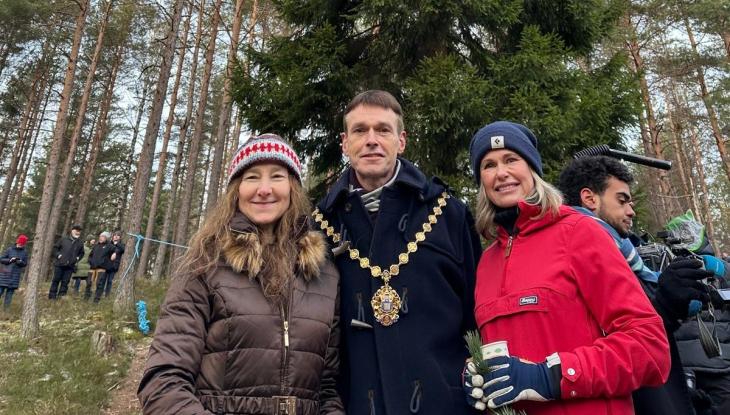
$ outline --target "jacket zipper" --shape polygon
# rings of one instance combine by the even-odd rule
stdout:
[[[282,304],[280,307],[281,317],[283,329],[283,345],[284,345],[282,358],[281,391],[282,394],[285,394],[285,381],[286,377],[289,345],[289,324],[284,305]]]
[[[509,262],[509,258],[511,254],[512,249],[513,241],[517,234],[517,231],[512,234],[508,235],[507,245],[505,249],[504,257],[506,258],[502,275],[502,280],[500,286],[500,296],[504,295],[504,289],[505,281],[507,273],[507,269]]]
[[[286,389],[286,381],[287,373],[290,342],[289,331],[289,315],[291,311],[291,306],[294,293],[294,289],[293,286],[295,282],[291,280],[290,285],[289,294],[286,307],[283,303],[280,307],[281,316],[283,331],[283,347],[281,385],[282,396],[283,395],[287,394]]]
[[[508,238],[507,244],[505,252],[505,258],[507,258],[509,257],[511,253],[513,240],[513,236],[511,234]]]

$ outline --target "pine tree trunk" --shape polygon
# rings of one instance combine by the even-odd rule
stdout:
[[[255,27],[257,22],[258,14],[258,0],[254,0],[253,4],[250,19],[250,23],[247,32],[247,45],[250,50],[253,46],[255,38]],[[246,55],[244,71],[246,75],[250,76],[250,56]]]
[[[175,111],[178,99],[178,93],[181,81],[181,77],[187,48],[183,47],[180,52],[173,86],[169,111],[165,125],[162,147],[155,178],[155,182],[152,199],[150,206],[143,244],[140,256],[140,260],[137,267],[135,278],[140,278],[144,276],[146,272],[151,246],[150,238],[154,235],[154,228],[161,191],[164,183],[167,164],[168,145],[172,130],[175,118]],[[186,18],[183,31],[182,45],[187,45],[191,19],[192,7]]]
[[[196,219],[195,224],[195,229],[199,228],[201,221],[204,215],[204,207],[206,203],[205,182],[206,184],[209,178],[208,175],[209,169],[204,169],[204,175],[203,180],[201,184],[202,188],[200,192],[194,193],[200,195],[197,204],[197,209],[196,207],[197,214],[195,214]],[[209,166],[213,148],[210,144],[207,148],[205,161],[203,165],[205,166]]]
[[[79,172],[83,169],[85,165],[84,161],[88,159],[92,142],[98,128],[99,116],[99,108],[100,104],[93,110],[93,119],[91,123],[91,127],[88,132],[89,135],[87,139],[83,140],[84,144],[78,158],[81,162],[82,166]],[[65,222],[61,229],[69,229],[73,226],[76,213],[79,208],[79,196],[74,194],[71,199]],[[73,180],[73,187],[74,191],[79,190],[84,180],[82,174],[76,174]],[[105,91],[101,93],[105,96]]]
[[[226,156],[225,160],[229,161],[232,159],[234,152],[238,149],[239,145],[239,139],[241,131],[242,119],[242,113],[240,110],[236,110],[235,125],[229,139],[229,145]],[[225,168],[222,176],[222,181],[224,184],[227,179],[227,172]]]
[[[164,241],[169,241],[170,232],[173,212],[176,204],[179,182],[182,160],[184,157],[184,142],[179,142],[175,161],[175,165],[172,174],[170,192],[170,196],[166,207],[160,239]],[[162,243],[158,248],[152,275],[152,281],[157,283],[165,272],[166,255],[168,250],[168,245]]]
[[[716,112],[710,101],[710,95],[707,88],[704,71],[698,63],[696,71],[696,75],[700,90],[702,100],[704,104],[716,144],[721,157],[723,169],[729,181],[730,179],[730,157],[727,153],[724,139],[718,121]],[[694,57],[698,59],[700,57],[697,48],[697,44],[688,19],[684,18],[684,23],[692,49]]]
[[[75,29],[61,96],[58,113],[51,141],[50,151],[44,181],[37,222],[35,226],[32,251],[31,255],[33,259],[28,266],[26,277],[28,284],[23,305],[21,335],[25,338],[33,338],[38,334],[39,328],[37,305],[37,292],[41,275],[39,273],[42,263],[48,259],[42,256],[43,244],[48,227],[49,215],[54,195],[55,185],[55,175],[63,142],[63,135],[66,130],[69,103],[74,82],[76,65],[89,7],[89,0],[82,0],[79,4],[80,9],[75,21]]]
[[[151,174],[151,170],[164,102],[173,61],[177,37],[183,6],[183,0],[175,0],[170,29],[167,33],[162,52],[162,60],[151,109],[147,124],[130,203],[129,214],[125,227],[130,234],[139,234]],[[114,311],[118,314],[127,313],[133,309],[134,279],[132,274],[121,274],[114,302]],[[120,271],[126,270],[130,262],[135,260],[134,255],[124,255],[121,260]],[[135,239],[131,237],[127,239],[127,246],[134,247]]]
[[[198,103],[196,110],[195,124],[186,163],[187,167],[186,179],[183,186],[182,195],[178,217],[177,235],[176,243],[184,246],[187,242],[193,189],[197,167],[204,124],[204,120],[207,101],[208,89],[212,70],[213,60],[220,17],[219,12],[222,0],[217,0],[212,10],[212,16],[210,24],[210,28],[209,39],[205,55],[205,63]],[[177,249],[178,253],[183,252]]]
[[[134,162],[134,153],[139,135],[141,121],[143,117],[145,108],[147,103],[148,93],[151,86],[149,79],[146,79],[143,84],[141,101],[137,110],[136,120],[134,125],[132,138],[130,142],[130,151],[127,156],[125,164],[126,171],[130,172],[125,178],[123,189],[119,193],[117,201],[117,215],[116,228],[120,230],[123,226],[123,218],[127,210],[127,205],[129,190],[132,184],[132,174]]]
[[[38,118],[38,110],[40,106],[41,98],[47,84],[48,76],[44,73],[48,70],[47,65],[50,46],[50,40],[46,40],[44,44],[42,53],[36,64],[26,104],[22,114],[19,126],[16,144],[8,169],[0,196],[0,215],[3,219],[9,216],[4,214],[10,192],[11,185],[17,173],[17,169],[19,152],[20,147],[30,140],[34,127],[35,122]],[[1,155],[4,149],[0,149]],[[51,50],[55,52],[55,47]]]
[[[13,149],[11,158],[0,195],[0,215],[4,218],[8,216],[4,214],[6,205],[15,176],[17,173],[17,169],[21,154],[26,143],[32,134],[28,134],[30,121],[32,117],[32,113],[33,109],[37,109],[39,97],[43,91],[38,89],[42,74],[38,69],[31,84],[29,96],[22,114],[16,141]]]
[[[101,151],[103,139],[106,137],[108,126],[108,115],[112,105],[114,97],[114,88],[116,83],[116,79],[122,62],[120,54],[118,59],[116,59],[111,71],[109,79],[101,101],[97,118],[97,126],[94,131],[89,158],[84,165],[83,179],[80,193],[78,197],[78,209],[73,220],[77,224],[84,225],[87,209],[87,205],[91,191],[98,157]],[[121,45],[117,53],[122,49]]]
[[[727,56],[727,60],[730,61],[730,32],[724,32],[720,34],[723,41],[725,50]]]
[[[207,207],[213,207],[218,199],[220,178],[223,167],[223,155],[225,147],[226,136],[228,131],[232,104],[231,85],[231,80],[237,55],[242,19],[242,12],[244,0],[236,0],[236,4],[235,9],[230,37],[230,43],[228,51],[228,57],[223,88],[223,93],[218,120],[217,133],[216,137],[212,164],[210,170],[210,179],[207,200]]]
[[[180,202],[177,197],[179,189],[184,181],[186,169],[182,163],[183,157],[187,152],[182,149],[189,149],[189,143],[187,137],[188,133],[193,117],[193,111],[195,99],[195,90],[199,52],[202,39],[202,32],[204,17],[203,9],[206,0],[201,0],[201,4],[198,8],[198,19],[194,44],[194,49],[191,58],[190,75],[186,100],[186,108],[185,117],[179,132],[179,141],[176,162],[176,166],[173,174],[171,190],[173,197],[170,198],[170,202],[175,204],[175,206],[179,206]],[[177,228],[172,229],[166,228],[163,223],[164,240],[169,241],[177,242]],[[172,268],[156,261],[155,270],[156,275],[164,270],[168,271]],[[179,256],[182,248],[172,248],[169,262],[172,262],[176,256]],[[172,213],[172,206],[167,206],[164,223],[170,225],[168,219],[171,220],[168,216],[168,212]],[[167,250],[167,246],[163,246],[163,259]],[[168,238],[170,230],[172,233],[172,237]]]
[[[66,202],[67,196],[66,190],[72,167],[74,164],[78,143],[81,135],[94,80],[96,74],[96,70],[101,53],[105,35],[113,4],[113,0],[109,0],[106,5],[103,18],[101,20],[93,54],[89,66],[79,105],[76,116],[76,122],[67,149],[67,156],[58,179],[57,189],[50,213],[46,236],[41,257],[45,258],[49,256],[53,246],[56,232],[60,218],[62,207]],[[119,61],[122,57],[118,55],[114,60]]]
[[[701,199],[703,210],[703,214],[705,221],[706,231],[715,253],[720,254],[719,248],[715,239],[715,228],[710,213],[709,198],[709,194],[706,182],[706,177],[700,147],[699,139],[696,128],[693,125],[690,129],[690,141],[694,158],[694,164],[697,168],[698,180],[700,184],[701,194],[700,201]]]
[[[40,91],[45,91],[45,95],[41,106],[35,109],[31,118],[30,126],[27,133],[32,137],[32,142],[30,151],[26,151],[21,162],[21,166],[20,170],[21,174],[20,178],[16,182],[16,187],[11,191],[9,200],[6,206],[9,206],[10,215],[5,215],[9,218],[16,218],[15,213],[18,209],[17,202],[22,194],[25,180],[32,158],[35,153],[36,144],[41,132],[42,123],[41,121],[49,103],[53,88],[47,86],[55,84],[55,78],[49,82],[49,74],[45,74],[42,79],[42,82],[39,88]],[[6,245],[10,242],[7,235],[11,228],[11,224],[4,221],[2,231],[2,246]],[[41,272],[40,275],[45,275]]]
[[[20,175],[14,186],[8,205],[9,217],[14,220],[19,217],[18,214],[20,207],[19,203],[20,197],[23,193],[26,179],[37,143],[40,133],[33,135],[31,146],[24,154],[21,163]],[[8,223],[2,232],[3,246],[8,245],[13,237],[7,234],[12,228],[12,223]],[[37,131],[40,132],[40,127]]]
[[[645,75],[645,66],[640,52],[640,48],[630,16],[625,16],[623,26],[629,30],[630,38],[625,42],[633,64],[631,68],[638,78],[644,111],[641,117],[643,121],[641,125],[641,135],[643,146],[648,155],[655,158],[664,159],[663,149],[659,137],[659,131],[648,85]],[[654,192],[650,192],[650,201],[655,208],[658,225],[665,223],[672,211],[670,199],[668,197],[671,193],[668,174],[665,170],[659,170],[656,175],[652,174],[655,187]]]
[[[682,197],[687,199],[692,210],[697,217],[701,217],[700,210],[695,197],[694,189],[694,185],[691,172],[685,159],[685,153],[680,142],[682,136],[683,128],[682,124],[675,118],[674,113],[679,111],[675,102],[674,109],[668,104],[676,101],[670,100],[669,94],[665,92],[664,97],[667,107],[666,115],[667,121],[670,127],[668,133],[674,154],[674,160],[676,164],[674,170],[678,173],[682,187],[683,193]]]

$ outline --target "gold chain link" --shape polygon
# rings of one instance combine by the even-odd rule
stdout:
[[[406,251],[398,255],[398,263],[390,265],[387,269],[382,269],[380,266],[372,265],[370,259],[366,257],[361,257],[358,249],[347,247],[350,258],[358,263],[361,268],[369,270],[372,278],[382,278],[386,285],[391,278],[397,276],[400,271],[400,267],[408,263],[410,254],[415,253],[418,248],[418,243],[422,242],[426,239],[426,235],[432,230],[442,212],[442,208],[446,205],[446,200],[451,197],[447,192],[443,192],[437,200],[437,204],[432,208],[432,214],[428,215],[427,222],[423,223],[422,230],[415,234],[415,240],[410,242],[406,246]],[[341,241],[341,235],[334,230],[324,218],[318,208],[313,213],[314,220],[326,234],[327,236],[332,238],[333,242],[337,243]]]

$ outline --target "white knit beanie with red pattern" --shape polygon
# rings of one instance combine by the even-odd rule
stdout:
[[[230,163],[228,171],[228,184],[250,166],[256,163],[268,161],[279,162],[288,168],[296,177],[301,183],[301,163],[299,158],[296,153],[289,144],[276,134],[264,134],[257,136],[253,136],[237,149]]]

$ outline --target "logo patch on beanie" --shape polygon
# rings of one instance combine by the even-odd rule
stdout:
[[[500,148],[504,148],[504,136],[499,135],[501,136],[492,136],[491,139],[491,148],[494,149]]]

